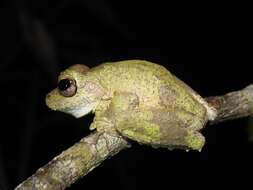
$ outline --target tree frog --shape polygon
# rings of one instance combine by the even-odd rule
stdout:
[[[51,91],[46,97],[46,103],[49,108],[67,113],[79,118],[91,112],[95,113],[94,120],[89,129],[116,134],[128,139],[156,147],[165,147],[171,149],[178,148],[187,150],[191,149],[200,151],[205,143],[205,139],[199,131],[204,127],[208,120],[213,120],[216,115],[216,110],[212,107],[199,95],[187,85],[161,65],[142,60],[128,60],[116,62],[105,63],[90,69],[84,65],[78,64],[71,66],[59,75],[57,88]]]

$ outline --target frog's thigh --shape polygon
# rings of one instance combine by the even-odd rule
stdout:
[[[116,126],[117,131],[121,133],[124,136],[128,138],[136,141],[143,144],[155,144],[159,143],[160,139],[160,127],[156,124],[152,122],[152,112],[147,111],[143,112],[135,111],[131,111],[129,112],[121,113],[116,120],[117,121],[115,126]]]
[[[187,112],[183,110],[173,109],[172,110],[168,109],[164,110],[163,109],[159,110],[153,111],[153,122],[159,125],[161,134],[160,141],[161,139],[161,144],[165,144],[169,147],[171,145],[175,147],[182,148],[186,148],[197,150],[201,150],[203,146],[205,143],[205,139],[202,135],[198,130],[199,129],[203,126],[202,121],[199,121],[199,120],[196,116],[191,113]]]
[[[188,149],[201,150],[204,144],[205,140],[203,136],[198,132],[187,127],[183,121],[176,119],[176,116],[161,109],[162,110],[155,109],[157,110],[135,111],[133,110],[128,112],[119,114],[117,119],[116,125],[116,129],[124,136],[131,139],[143,144],[149,144],[154,146],[172,148],[184,148]]]

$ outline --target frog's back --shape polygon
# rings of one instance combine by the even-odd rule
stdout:
[[[127,61],[122,61],[102,64],[94,68],[94,69],[99,76],[100,79],[105,82],[106,81],[110,82],[109,86],[120,84],[120,85],[117,89],[124,84],[128,86],[133,84],[130,83],[132,82],[136,82],[134,83],[140,85],[139,83],[145,82],[146,85],[152,85],[152,82],[157,79],[166,81],[170,79],[172,76],[169,71],[162,66],[157,64],[142,60],[125,60]]]
[[[169,71],[164,68],[164,67],[157,64],[146,61],[140,60],[129,60],[125,61],[122,61],[110,63],[105,63],[98,66],[93,69],[101,82],[101,84],[107,88],[107,89],[112,91],[127,92],[135,93],[139,98],[141,102],[145,102],[145,104],[154,104],[157,100],[159,96],[158,87],[167,80],[168,81],[172,76]]]
[[[148,74],[147,77],[150,77],[149,73],[150,74],[155,75],[168,74],[168,70],[167,70],[162,66],[148,61],[140,60],[126,60],[124,61],[112,62],[104,63],[94,68],[96,70],[98,70],[110,73],[110,72],[117,71],[117,73],[123,73],[130,74],[134,77],[133,75],[137,72],[140,74],[141,71],[144,74]],[[115,74],[117,74],[116,73],[112,73]]]
[[[102,85],[112,92],[128,92],[136,94],[139,98],[140,106],[149,107],[149,106],[159,108],[157,107],[175,106],[179,104],[179,102],[184,105],[185,109],[189,111],[195,106],[199,104],[196,100],[192,95],[195,92],[189,87],[170,73],[167,69],[160,65],[146,61],[140,60],[128,60],[124,61],[109,63],[105,63],[98,66],[93,69],[101,82]]]

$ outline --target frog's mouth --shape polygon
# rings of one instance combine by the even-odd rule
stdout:
[[[88,103],[90,104],[82,105],[79,107],[77,107],[73,109],[69,109],[63,110],[63,112],[73,115],[74,117],[79,118],[89,113],[93,110],[95,109],[96,105],[96,103]]]

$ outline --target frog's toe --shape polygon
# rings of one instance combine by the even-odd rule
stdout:
[[[91,123],[91,125],[89,126],[89,130],[93,131],[94,130],[97,128],[96,123],[95,122]]]
[[[205,143],[205,137],[200,133],[196,131],[190,131],[186,137],[185,136],[186,143],[189,148],[193,150],[196,150],[201,151]]]

